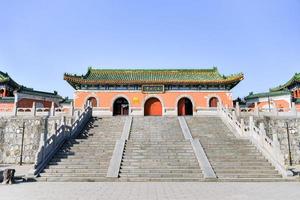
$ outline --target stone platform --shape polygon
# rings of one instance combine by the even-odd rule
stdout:
[[[208,200],[246,200],[250,199],[261,200],[284,200],[282,199],[294,200],[299,199],[300,193],[300,183],[227,183],[192,183],[188,182],[180,183],[123,183],[104,183],[89,183],[43,182],[38,182],[34,183],[29,183],[10,185],[0,185],[1,200],[36,200],[40,199],[47,200],[63,200],[67,199],[86,200],[84,199],[95,200],[99,199],[103,200],[108,199],[113,200],[117,199],[120,200],[124,199],[129,200],[153,200],[157,199],[162,200],[177,200],[181,199],[188,200],[196,199],[199,200],[203,199]]]

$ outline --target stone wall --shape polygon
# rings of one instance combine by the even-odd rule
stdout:
[[[39,148],[40,143],[40,139],[44,137],[48,137],[55,132],[55,126],[59,127],[61,123],[61,117],[25,117],[20,116],[16,117],[10,117],[0,118],[0,163],[14,164],[19,163],[20,159],[22,138],[23,128],[23,122],[25,122],[24,136],[23,153],[23,163],[34,163],[35,156]],[[70,117],[67,117],[65,122],[70,126],[74,120]]]
[[[295,118],[273,117],[254,117],[254,121],[257,127],[259,127],[260,122],[263,122],[265,127],[266,133],[272,140],[273,138],[273,134],[277,134],[280,145],[281,150],[284,154],[285,160],[285,164],[289,166],[289,154],[287,126],[287,122],[289,127],[290,147],[292,160],[292,164],[294,165],[298,165],[300,168],[300,120],[299,118]],[[249,118],[247,117],[242,117],[245,121],[245,125],[249,125]]]

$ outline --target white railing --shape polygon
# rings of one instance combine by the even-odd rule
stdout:
[[[35,176],[39,174],[46,166],[54,155],[66,141],[72,138],[75,138],[82,130],[86,125],[92,116],[92,107],[88,106],[82,114],[77,116],[77,118],[71,127],[66,125],[64,120],[62,120],[62,124],[61,125],[54,134],[47,139],[42,138],[44,139],[41,140],[41,144],[35,158],[34,170],[33,168],[29,173],[29,176]]]
[[[50,108],[40,108],[36,107],[36,103],[34,101],[32,107],[17,107],[17,105],[15,103],[12,110],[12,108],[1,108],[0,111],[0,116],[54,116],[69,115],[73,116],[74,112],[74,107],[72,102],[70,106],[71,107],[55,107],[54,102],[52,102],[52,104]]]
[[[194,114],[199,115],[216,115],[217,113],[217,108],[215,107],[196,107],[195,111],[197,112]]]
[[[256,102],[255,105],[253,108],[239,108],[241,107],[237,104],[235,109],[238,116],[258,116],[256,117],[262,116],[266,116],[291,117],[300,117],[300,109],[298,108],[296,108],[295,103],[292,103],[292,104],[291,108],[259,108]]]
[[[284,177],[291,176],[292,172],[288,170],[285,164],[284,158],[284,154],[280,151],[280,145],[276,134],[273,135],[273,140],[266,135],[265,128],[262,122],[259,127],[255,126],[253,119],[253,115],[249,117],[249,124],[247,127],[244,122],[242,118],[240,122],[236,117],[235,112],[231,112],[220,104],[218,106],[218,113],[221,117],[224,122],[233,130],[237,137],[241,137],[248,138],[258,149],[273,165]]]

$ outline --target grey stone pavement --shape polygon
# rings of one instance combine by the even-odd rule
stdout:
[[[75,183],[51,182],[52,183],[37,182],[33,183],[21,183],[13,185],[0,185],[0,200],[67,200],[71,199],[74,200],[92,200],[97,199],[102,200],[106,199],[113,200],[119,200],[123,199],[130,200],[132,199],[137,200],[152,200],[161,199],[172,200],[183,199],[187,200],[192,199],[201,200],[199,199],[212,200],[220,199],[225,200],[235,200],[246,199],[257,200],[261,199],[266,200],[300,200],[300,182],[256,183],[204,183],[144,183],[115,183],[111,182],[105,183]]]

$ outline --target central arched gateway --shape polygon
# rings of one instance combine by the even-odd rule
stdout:
[[[127,100],[125,98],[121,97],[119,98],[118,98],[114,101],[113,108],[113,114],[114,116],[119,115],[128,115],[129,111],[129,104]]]
[[[193,115],[193,105],[190,99],[185,97],[181,98],[178,102],[177,108],[178,112],[178,116]]]
[[[154,97],[151,97],[153,98],[149,98],[145,103],[144,108],[144,115],[147,116],[162,116],[162,105],[159,99],[158,99]]]

